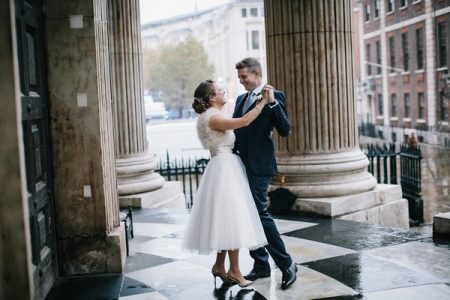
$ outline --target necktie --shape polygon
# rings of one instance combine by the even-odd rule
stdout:
[[[244,115],[248,109],[253,103],[255,99],[256,94],[253,92],[251,92],[247,98],[245,104],[244,102],[243,113]]]

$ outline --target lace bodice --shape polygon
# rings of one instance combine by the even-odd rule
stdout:
[[[211,107],[206,111],[199,115],[197,122],[197,130],[198,136],[203,147],[209,149],[212,157],[217,155],[221,153],[231,153],[234,146],[235,138],[234,132],[232,130],[228,130],[224,131],[212,129],[209,126],[209,121],[212,116],[217,115],[221,115],[226,116],[223,112],[216,108]]]

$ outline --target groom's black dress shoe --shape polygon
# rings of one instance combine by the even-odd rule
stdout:
[[[248,280],[253,281],[260,278],[264,278],[269,277],[271,276],[271,272],[270,268],[261,270],[253,268],[250,272],[250,273],[244,276],[245,279]]]
[[[297,274],[296,274],[298,269],[294,261],[289,268],[282,273],[282,278],[281,289],[284,290],[288,289],[296,280],[297,278]]]

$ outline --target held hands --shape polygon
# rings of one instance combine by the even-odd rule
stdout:
[[[258,98],[256,100],[257,102],[255,108],[260,114],[262,111],[262,110],[267,103],[273,103],[275,102],[274,93],[274,89],[273,87],[269,85],[265,85],[260,94],[258,94]]]
[[[268,101],[269,103],[274,101],[274,89],[273,87],[269,85],[265,85],[261,92],[261,93],[259,96],[258,102],[256,103],[264,102],[265,105]]]
[[[274,91],[274,87],[270,85],[265,85],[263,89],[262,90],[262,95],[263,95],[261,100],[266,100],[266,103],[271,103],[275,102]]]
[[[268,92],[267,95],[268,102],[271,103],[275,102],[274,91],[274,87],[270,85],[266,85],[263,89],[265,95],[266,97],[266,91]]]

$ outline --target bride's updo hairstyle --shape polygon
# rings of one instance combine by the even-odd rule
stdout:
[[[194,110],[197,114],[200,114],[204,112],[211,106],[209,102],[209,97],[211,97],[215,96],[214,81],[210,80],[207,80],[199,84],[194,93],[194,98],[192,106]]]

